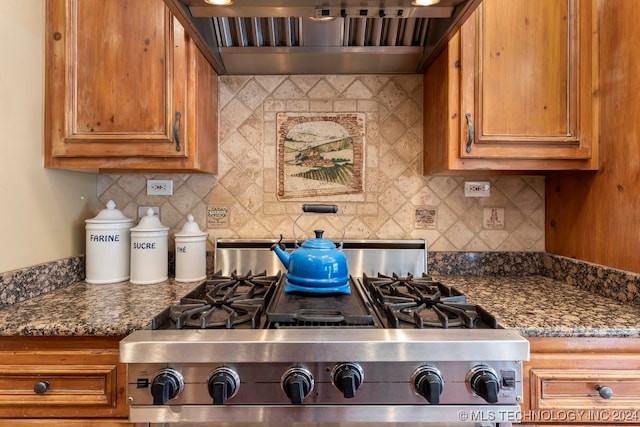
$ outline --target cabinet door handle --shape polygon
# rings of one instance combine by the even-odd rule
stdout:
[[[471,113],[466,113],[465,118],[466,116],[468,130],[468,134],[466,147],[466,151],[467,153],[471,153],[472,149],[471,147],[474,140],[474,127],[473,123],[471,119]]]
[[[606,386],[596,385],[596,389],[599,393],[600,397],[604,399],[610,399],[613,395],[613,391],[610,387]]]
[[[179,152],[181,151],[180,138],[180,133],[179,135],[180,128],[180,124],[181,112],[177,111],[175,114],[175,120],[173,128],[174,138],[176,145],[176,151]]]
[[[41,381],[36,383],[35,382],[33,389],[35,393],[41,395],[46,393],[48,389],[49,385],[49,381]]]

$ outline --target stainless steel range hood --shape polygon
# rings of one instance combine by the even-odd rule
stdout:
[[[413,7],[410,0],[236,0],[229,6],[216,6],[208,4],[203,0],[164,0],[193,38],[220,75],[313,74],[381,74],[422,73],[481,0],[443,0],[432,6]]]

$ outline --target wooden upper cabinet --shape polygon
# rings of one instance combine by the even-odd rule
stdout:
[[[182,171],[217,172],[217,75],[161,0],[47,0],[46,63],[45,166],[50,167],[98,171]]]
[[[425,74],[425,156],[424,160],[425,174],[477,170],[592,170],[598,167],[597,144],[597,30],[594,0],[484,0],[443,52]]]

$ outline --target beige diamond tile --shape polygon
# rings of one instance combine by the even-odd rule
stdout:
[[[491,249],[485,242],[478,237],[477,236],[473,238],[472,238],[463,249],[466,251],[472,251],[476,252],[477,251],[490,251]]]
[[[254,77],[255,81],[261,85],[268,93],[273,93],[276,88],[287,78],[287,76],[279,75],[261,75]]]
[[[420,100],[422,97],[422,87],[424,75],[420,74],[408,74],[406,75],[398,75],[393,78],[394,83],[403,89],[406,93],[419,92],[420,94]]]
[[[429,188],[423,185],[419,189],[417,193],[412,196],[410,200],[411,205],[416,206],[437,206],[440,202],[440,198]]]
[[[385,86],[379,94],[378,97],[381,103],[391,110],[395,110],[401,103],[406,97],[405,92],[393,81]]]
[[[384,223],[375,233],[377,238],[382,239],[397,239],[398,237],[403,235],[403,231],[402,227],[397,224],[394,220],[390,219]]]
[[[223,85],[234,94],[239,92],[244,85],[253,77],[249,76],[220,76],[218,77],[220,85],[219,86]]]
[[[347,227],[346,234],[347,239],[366,239],[371,237],[372,231],[364,222],[357,218],[356,218],[352,221],[351,221]]]
[[[403,193],[394,186],[392,185],[383,190],[380,195],[381,204],[383,209],[390,215],[395,214],[401,207],[405,202],[406,199]]]
[[[343,94],[344,98],[359,99],[368,99],[373,97],[373,93],[359,80],[355,80]]]
[[[393,144],[393,150],[400,155],[404,162],[408,164],[414,161],[418,157],[422,158],[421,141],[412,134],[408,132],[406,132],[398,138],[395,144]]]
[[[262,195],[262,190],[258,186],[254,185],[250,185],[237,199],[247,210],[253,214],[257,212],[262,209],[263,204]]]
[[[219,150],[224,152],[228,156],[230,160],[236,163],[244,161],[244,157],[246,152],[253,148],[251,144],[241,135],[237,133],[233,133],[227,140],[223,141],[220,145]]]
[[[273,93],[272,91],[272,96],[277,99],[299,99],[304,97],[305,93],[292,82],[289,80],[285,80]]]
[[[458,221],[451,226],[447,231],[446,235],[447,239],[452,243],[457,250],[462,250],[469,241],[474,237],[474,233],[464,224],[462,222]]]
[[[437,222],[437,228],[441,233],[446,234],[447,230],[453,226],[457,221],[457,214],[447,206],[445,204],[441,204],[437,206],[438,211]]]
[[[220,182],[227,190],[230,194],[235,195],[241,194],[247,187],[249,185],[252,183],[250,178],[248,177],[237,168],[232,168],[227,175],[221,178]]]
[[[534,189],[529,186],[525,186],[524,188],[515,195],[511,199],[516,206],[526,215],[530,215],[536,210],[540,208],[544,204],[544,200],[543,196],[539,195]]]
[[[505,177],[500,177],[492,181],[492,185],[498,188],[509,198],[513,197],[526,186],[525,182],[522,178],[515,176],[507,176]]]
[[[192,212],[191,211],[193,208],[201,199],[187,186],[183,186],[175,192],[173,196],[171,196],[169,201],[172,206],[174,206],[179,213],[185,215]]]
[[[234,97],[235,94],[230,91],[228,86],[224,85],[219,85],[218,94],[218,108],[222,108],[228,104]]]
[[[527,219],[512,233],[514,238],[521,243],[523,247],[527,250],[535,250],[537,243],[541,241],[544,237],[544,232],[529,220]]]
[[[458,184],[454,178],[450,177],[428,177],[427,180],[427,186],[433,191],[435,195],[441,199],[444,199],[450,195],[454,190],[458,188]]]
[[[265,89],[254,80],[252,78],[239,92],[236,98],[241,101],[251,109],[254,110],[261,106],[268,93]]]
[[[252,110],[248,108],[245,104],[241,102],[236,99],[234,99],[227,104],[221,111],[221,117],[229,123],[233,128],[237,128],[246,120],[252,115]]]
[[[360,77],[360,79],[363,83],[371,92],[375,94],[379,92],[382,87],[392,78],[386,75],[365,75]]]
[[[399,176],[404,170],[406,166],[401,157],[397,155],[394,151],[390,150],[381,157],[380,162],[380,170],[385,176],[391,180],[393,180]]]
[[[356,78],[356,76],[352,75],[330,75],[325,77],[326,81],[327,81],[335,88],[336,88],[339,93],[344,93],[347,88],[351,85]]]
[[[259,147],[262,143],[263,137],[263,122],[253,115],[240,126],[237,132],[244,137],[247,142],[255,147]]]
[[[146,192],[146,178],[143,176],[135,174],[125,174],[118,178],[117,185],[121,188],[128,194],[133,197],[134,197],[141,193]],[[156,178],[159,179],[171,179],[169,178]]]
[[[316,99],[332,99],[337,98],[338,94],[335,90],[329,83],[324,80],[320,80],[319,82],[308,91],[309,98]]]
[[[216,184],[219,176],[207,174],[192,174],[186,182],[186,184],[195,194],[199,195],[200,198],[204,198],[211,190]]]
[[[395,143],[397,140],[406,130],[405,126],[403,126],[402,122],[394,116],[392,116],[380,123],[380,135],[391,144]]]
[[[414,100],[410,99],[404,99],[397,107],[394,113],[404,125],[406,127],[410,127],[416,123],[422,120],[422,110],[421,106],[417,104]]]
[[[323,77],[320,75],[292,75],[288,78],[304,92],[309,96],[313,98],[309,92],[313,87],[319,84],[319,82],[323,82]],[[324,82],[325,86],[328,83]],[[333,88],[330,89],[333,91]]]
[[[503,229],[504,230],[484,230],[479,233],[478,236],[488,247],[491,250],[498,250],[503,243],[509,236],[509,232]]]
[[[100,198],[105,191],[115,182],[119,175],[114,176],[105,174],[98,174],[96,182],[97,197]]]

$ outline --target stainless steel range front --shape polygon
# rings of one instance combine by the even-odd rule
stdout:
[[[157,314],[148,330],[134,332],[120,343],[121,361],[127,364],[130,421],[141,425],[216,426],[270,425],[323,426],[381,425],[386,426],[509,426],[520,419],[519,404],[523,397],[522,362],[529,359],[529,343],[516,333],[501,328],[494,317],[479,305],[469,304],[462,293],[432,280],[427,274],[425,241],[345,241],[343,250],[348,259],[350,295],[284,293],[286,275],[270,248],[275,242],[264,240],[219,240],[216,249],[217,274],[194,289],[177,304]]]

